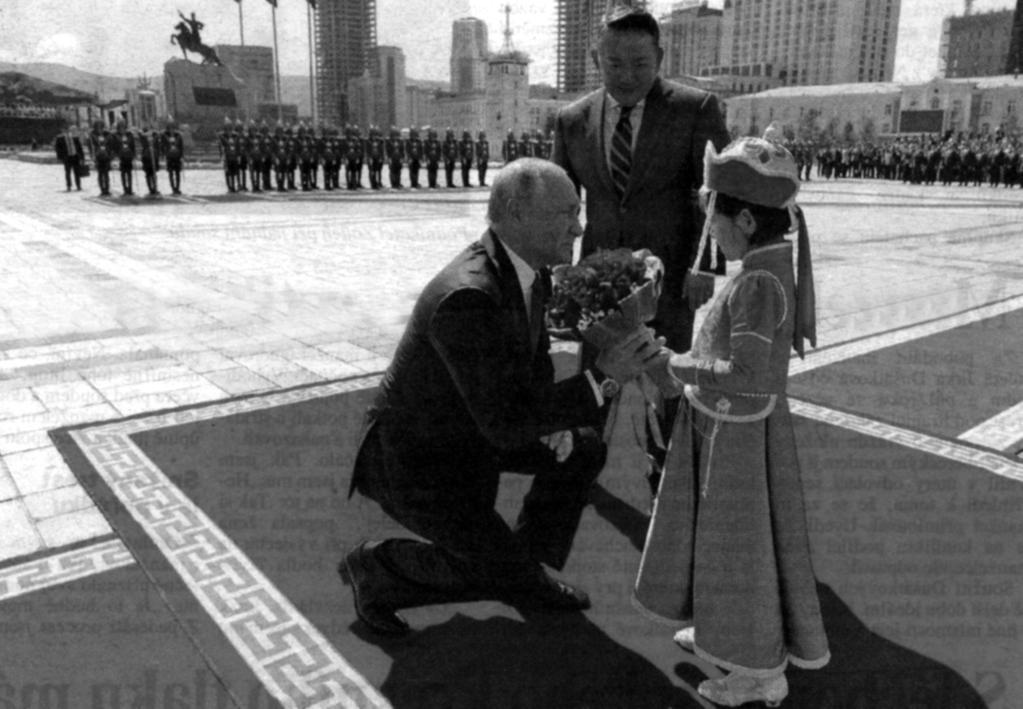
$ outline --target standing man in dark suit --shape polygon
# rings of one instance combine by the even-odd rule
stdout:
[[[422,291],[367,419],[367,426],[354,467],[351,488],[378,502],[385,512],[427,542],[404,538],[362,543],[346,555],[339,570],[345,582],[352,585],[357,616],[376,632],[400,636],[410,629],[395,610],[419,605],[486,599],[564,610],[582,610],[590,605],[586,594],[549,576],[540,561],[560,569],[565,562],[590,485],[604,463],[605,447],[596,435],[585,440],[569,430],[598,422],[604,402],[617,391],[616,379],[634,377],[643,355],[613,351],[600,353],[594,368],[556,383],[543,321],[544,293],[550,279],[535,269],[571,260],[573,241],[581,232],[578,195],[563,170],[546,161],[520,159],[500,171],[491,191],[488,209],[489,229],[445,267]],[[502,470],[535,476],[514,530],[508,526],[494,508]]]
[[[586,224],[582,242],[583,257],[599,249],[626,247],[635,250],[647,247],[664,262],[665,277],[656,320],[650,324],[677,352],[690,350],[695,311],[713,295],[713,275],[707,273],[709,261],[693,268],[703,221],[696,196],[702,183],[703,156],[708,140],[720,151],[730,142],[715,95],[661,79],[657,74],[663,57],[657,20],[647,12],[620,5],[608,12],[594,59],[602,74],[604,87],[585,96],[558,112],[552,161],[564,168],[574,183],[586,191]],[[664,450],[653,448],[650,484],[655,491]],[[665,437],[670,431],[678,399],[666,403],[661,428]]]
[[[57,158],[63,163],[66,185],[66,191],[71,191],[73,178],[76,190],[81,190],[81,181],[79,170],[84,158],[82,144],[76,127],[71,127],[66,131],[60,134],[55,140],[54,146]]]

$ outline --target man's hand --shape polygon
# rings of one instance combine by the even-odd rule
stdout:
[[[639,375],[645,369],[645,360],[657,351],[659,346],[653,337],[653,333],[649,328],[642,326],[619,343],[600,352],[595,363],[597,368],[610,377],[621,383],[632,379]]]
[[[712,297],[714,289],[714,280],[713,276],[700,274],[696,274],[691,271],[687,271],[684,278],[683,289],[683,295],[686,299],[691,310],[696,310],[708,301]]]
[[[571,430],[564,430],[540,437],[541,442],[548,446],[555,454],[557,463],[563,463],[571,455],[573,448],[573,435]]]

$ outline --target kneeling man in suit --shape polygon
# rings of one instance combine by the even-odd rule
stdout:
[[[427,542],[408,538],[360,543],[345,556],[338,571],[351,586],[358,618],[376,632],[400,636],[410,627],[396,612],[399,608],[457,601],[495,599],[522,606],[577,610],[589,607],[587,594],[550,576],[540,561],[560,570],[565,562],[588,491],[605,460],[605,445],[593,434],[584,437],[576,429],[596,425],[620,381],[638,375],[644,353],[601,352],[593,368],[556,383],[542,314],[550,277],[538,269],[571,260],[574,239],[581,234],[579,197],[564,170],[548,161],[530,158],[515,161],[501,170],[491,189],[488,208],[489,228],[436,275],[421,293],[367,419],[352,478],[352,489],[376,501],[387,514]],[[535,476],[513,529],[494,508],[501,471]]]

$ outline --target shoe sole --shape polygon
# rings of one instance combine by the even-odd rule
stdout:
[[[339,565],[337,570],[344,585],[349,586],[352,590],[355,611],[359,620],[376,633],[393,637],[399,637],[407,634],[411,631],[407,626],[403,628],[398,628],[390,626],[385,626],[375,623],[367,618],[360,609],[362,604],[360,598],[358,588],[353,580],[354,576],[347,555]]]

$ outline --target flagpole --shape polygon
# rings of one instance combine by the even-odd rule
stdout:
[[[272,19],[274,47],[275,76],[276,80],[276,96],[278,121],[282,121],[281,90],[278,45],[277,35],[276,14],[276,0],[272,0],[271,4],[272,8]]]
[[[243,11],[242,6],[243,0],[237,0],[239,17],[240,42],[241,46],[244,46],[244,36],[243,15]]]
[[[317,124],[317,111],[315,89],[314,52],[313,45],[312,22],[312,5],[307,1],[307,16],[308,36],[309,58],[309,75],[310,93],[312,122],[314,126]]]

